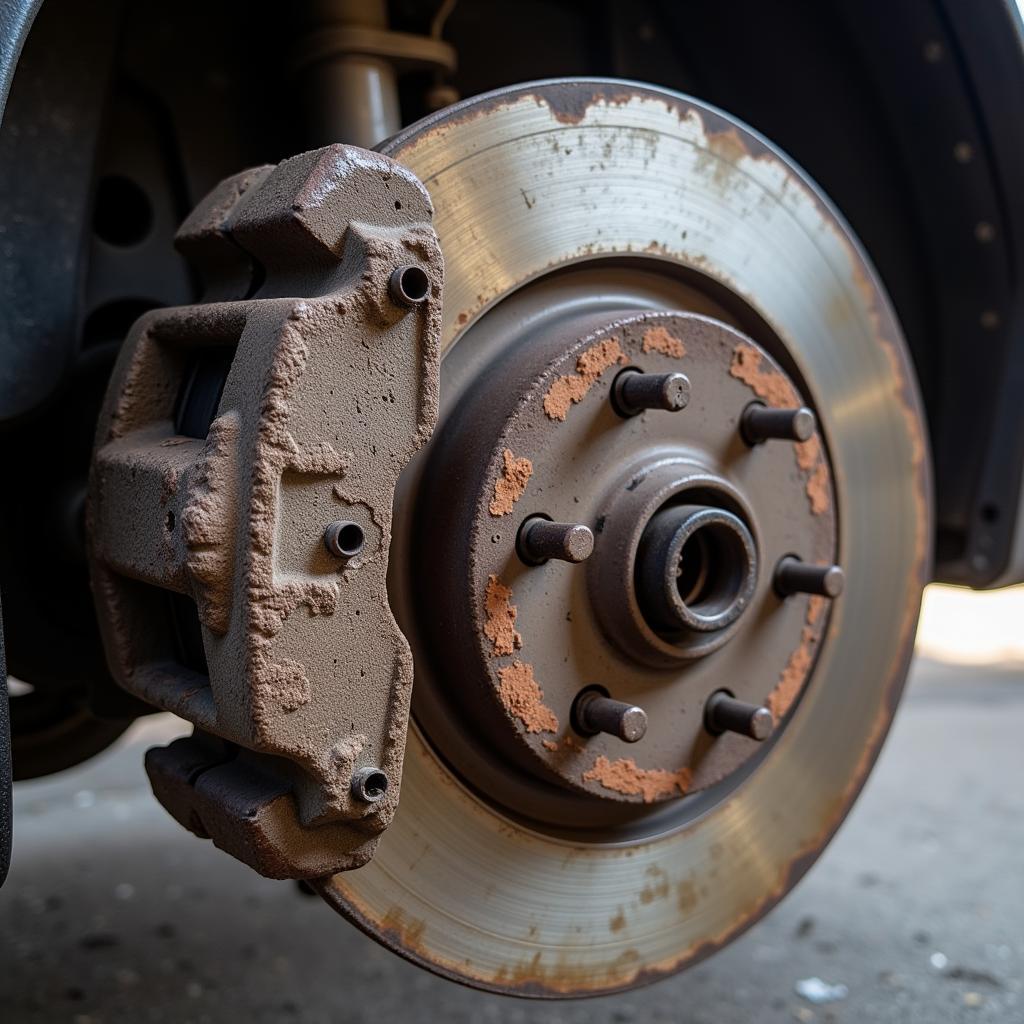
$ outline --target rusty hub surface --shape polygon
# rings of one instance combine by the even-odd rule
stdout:
[[[835,514],[827,463],[819,437],[751,446],[741,436],[740,421],[753,400],[797,408],[805,402],[787,376],[752,339],[714,319],[687,313],[624,312],[578,315],[545,331],[534,323],[517,339],[497,332],[480,347],[452,350],[448,372],[467,376],[460,401],[449,411],[424,468],[413,523],[411,564],[422,645],[415,706],[426,731],[463,775],[523,818],[571,827],[637,820],[637,807],[675,799],[721,781],[759,750],[757,741],[728,730],[714,737],[704,728],[704,704],[718,689],[784,717],[809,676],[826,618],[823,598],[797,595],[781,600],[772,584],[772,567],[788,555],[830,565],[836,558]],[[580,693],[595,685],[612,698],[644,710],[648,723],[643,739],[627,745],[618,734],[581,732],[572,710]],[[614,397],[621,375],[639,372],[661,380],[685,370],[690,398],[684,409],[654,408],[624,417]],[[538,565],[523,556],[521,534],[537,518],[587,529],[594,541],[585,563],[554,557]],[[557,786],[587,798],[573,800]],[[512,788],[509,773],[524,775]]]
[[[814,860],[848,810],[883,740],[905,676],[929,548],[929,485],[917,396],[892,312],[847,228],[797,169],[748,129],[690,99],[626,83],[553,81],[506,90],[446,109],[389,141],[385,151],[416,172],[431,193],[445,259],[441,427],[399,482],[388,594],[415,653],[417,679],[401,806],[369,865],[316,882],[323,898],[369,933],[417,963],[468,984],[529,996],[585,995],[629,987],[680,969],[728,942],[780,899]],[[631,368],[651,375],[642,386],[615,383]]]

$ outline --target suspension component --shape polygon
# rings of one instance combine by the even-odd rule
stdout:
[[[319,0],[309,5],[301,33],[292,49],[290,65],[304,95],[303,111],[308,119],[307,131],[316,144],[341,141],[371,148],[398,131],[401,126],[398,87],[398,73],[413,71],[454,72],[456,65],[456,51],[438,37],[452,6],[450,2],[437,11],[429,36],[398,32],[389,27],[387,0]]]

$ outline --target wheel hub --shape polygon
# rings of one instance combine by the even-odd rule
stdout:
[[[493,344],[495,355],[478,349],[460,370],[466,377],[423,470],[413,543],[418,609],[433,671],[418,678],[417,715],[443,755],[492,798],[522,817],[540,821],[536,792],[550,786],[576,794],[571,806],[562,797],[552,817],[562,826],[630,822],[645,805],[675,800],[721,781],[757,752],[758,741],[727,729],[714,737],[705,726],[705,703],[720,689],[782,718],[806,684],[825,621],[816,602],[802,595],[781,599],[772,587],[771,566],[790,553],[812,564],[835,558],[835,522],[827,466],[816,436],[812,461],[791,440],[751,446],[740,436],[743,413],[757,397],[745,368],[755,362],[762,378],[777,381],[778,399],[796,400],[796,387],[755,341],[720,322],[691,314],[623,311],[582,315]],[[594,688],[646,719],[644,734],[629,742],[614,728],[582,731],[575,709],[582,694]],[[584,561],[568,550],[537,562],[522,545],[538,518],[553,532],[592,534]],[[621,409],[622,375],[633,375],[633,401],[644,401],[635,383],[651,382],[650,409]],[[482,738],[489,752],[484,766],[464,756],[466,733]],[[686,390],[690,401],[661,400],[664,382]],[[826,499],[813,507],[806,490],[813,473]],[[522,773],[523,792],[511,794],[505,781],[510,772]]]

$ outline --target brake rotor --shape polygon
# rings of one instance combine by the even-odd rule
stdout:
[[[930,547],[930,492],[919,402],[898,328],[880,286],[845,225],[798,169],[747,128],[689,98],[633,84],[549,81],[478,97],[426,119],[385,144],[385,152],[414,170],[430,191],[445,262],[442,409],[436,437],[402,478],[392,549],[391,602],[415,652],[416,687],[399,811],[369,865],[318,881],[324,899],[374,937],[421,966],[476,987],[521,995],[576,996],[620,990],[677,971],[730,941],[776,903],[811,865],[850,808],[888,729],[906,674]],[[710,728],[715,701],[728,696],[774,730]],[[786,410],[789,435],[751,436],[751,408]],[[582,716],[593,696],[620,701],[602,732]],[[785,586],[784,560],[814,569],[818,586]],[[834,565],[846,571],[842,595],[825,578]]]

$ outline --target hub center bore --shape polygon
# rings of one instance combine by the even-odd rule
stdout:
[[[428,737],[470,783],[516,813],[565,826],[631,820],[648,805],[675,800],[724,780],[758,751],[765,723],[778,725],[806,682],[826,618],[806,595],[782,597],[772,583],[775,563],[795,555],[812,565],[834,561],[835,529],[827,462],[819,439],[751,441],[741,428],[745,412],[756,400],[779,407],[781,395],[802,409],[795,386],[752,340],[720,322],[692,314],[622,312],[565,319],[507,342],[470,373],[434,442],[420,479],[416,524],[448,523],[445,532],[413,533],[410,572],[417,592],[417,718]],[[712,696],[729,693],[731,717],[704,712]],[[744,715],[760,724],[758,730],[732,728]],[[455,493],[474,495],[471,502],[452,504]]]
[[[724,509],[697,505],[681,505],[665,509],[654,516],[641,537],[637,558],[637,592],[644,615],[656,631],[671,634],[689,630],[705,633],[721,630],[735,622],[748,605],[756,586],[758,562],[753,537],[744,522],[735,514]]]

